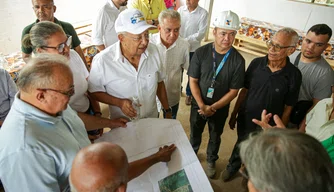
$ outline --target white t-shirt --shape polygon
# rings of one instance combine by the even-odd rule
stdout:
[[[182,68],[188,70],[189,62],[189,46],[188,42],[184,39],[180,37],[167,49],[166,48],[161,41],[160,33],[156,33],[151,36],[150,42],[156,45],[160,53],[162,62],[166,72],[166,77],[164,81],[167,93],[168,103],[170,107],[171,107],[179,103],[181,95],[181,88]]]
[[[158,83],[164,80],[165,74],[158,50],[155,45],[149,43],[146,51],[142,54],[137,71],[127,59],[122,55],[120,47],[120,42],[118,41],[95,56],[93,60],[92,67],[89,78],[89,92],[105,92],[115,97],[123,99],[131,99],[135,96],[139,98],[139,102],[142,106],[140,108],[140,118],[144,118],[148,117],[157,118],[158,114],[156,100],[155,101],[157,91]],[[111,119],[122,117],[126,117],[119,107],[109,105],[110,115]]]
[[[89,75],[89,73],[86,67],[81,58],[76,51],[75,51],[71,49],[70,52],[70,67],[72,71],[74,80],[75,92],[75,93],[70,99],[69,104],[75,111],[80,112],[85,112],[88,110],[90,103],[88,98],[86,94],[88,89],[88,84],[87,79]]]

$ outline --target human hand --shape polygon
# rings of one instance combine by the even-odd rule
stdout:
[[[171,160],[171,156],[174,151],[175,151],[176,147],[173,143],[172,145],[168,146],[166,145],[162,147],[160,147],[158,152],[155,155],[159,163],[160,162],[167,162]]]
[[[168,112],[166,113],[165,114],[165,119],[172,119],[172,112]]]
[[[272,116],[272,115],[270,112],[268,115],[266,110],[263,110],[261,116],[261,121],[260,121],[256,119],[252,119],[253,122],[261,127],[263,128],[261,129],[267,130],[265,129],[274,128],[269,123],[269,121]],[[274,127],[281,128],[286,128],[284,124],[281,119],[280,119],[278,115],[274,115],[274,117],[273,118],[276,125]]]
[[[113,129],[114,128],[123,127],[123,128],[127,127],[126,123],[128,122],[128,119],[122,118],[115,118],[117,119],[110,120],[110,124],[109,128]]]
[[[201,116],[202,115],[206,117],[209,117],[213,115],[216,111],[213,107],[208,105],[204,105],[203,107],[198,110],[198,112]]]
[[[123,113],[127,116],[131,118],[136,117],[137,115],[137,111],[133,108],[132,103],[132,101],[128,99],[122,99],[120,107]]]
[[[231,116],[229,121],[229,125],[231,130],[234,130],[236,124],[236,120],[237,118],[236,117],[237,115],[233,113],[231,113]]]

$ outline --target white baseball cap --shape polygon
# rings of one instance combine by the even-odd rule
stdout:
[[[128,32],[134,34],[140,34],[146,30],[150,28],[156,28],[156,26],[147,24],[142,12],[136,9],[127,9],[123,11],[119,14],[119,15],[115,22],[115,29],[116,33],[124,32]]]

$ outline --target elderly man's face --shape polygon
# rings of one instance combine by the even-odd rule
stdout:
[[[158,28],[160,32],[160,34],[161,40],[169,46],[173,44],[177,39],[179,35],[180,25],[181,27],[179,19],[165,18]]]
[[[139,56],[143,53],[144,53],[147,48],[149,41],[149,35],[148,30],[147,30],[142,33],[137,35],[129,33],[127,33],[127,32],[121,35],[122,36],[120,39],[122,45],[130,55],[135,56]]]
[[[320,35],[322,34],[317,35],[313,32],[312,31],[308,32],[304,39],[303,39],[301,51],[304,57],[309,58],[307,59],[318,58],[327,47],[327,43],[329,39],[329,36],[327,35]]]
[[[291,36],[284,34],[286,33],[278,32],[280,33],[275,34],[273,38],[272,37],[271,42],[273,46],[270,47],[268,51],[268,59],[271,61],[276,61],[274,62],[281,61],[282,61],[286,59],[286,57],[293,53],[295,48],[291,47],[288,47],[292,45],[292,40]],[[276,48],[274,48],[278,46],[281,47],[279,50]]]
[[[186,0],[186,4],[188,8],[195,9],[198,5],[199,0]]]
[[[128,1],[129,0],[116,0],[112,2],[114,2],[114,3],[120,6],[126,6]]]
[[[51,0],[32,0],[33,8],[34,11],[38,20],[41,21],[49,21],[53,22],[54,20],[54,12],[56,11],[56,7]]]
[[[229,30],[220,28],[216,28],[213,30],[213,34],[215,38],[215,39],[216,50],[226,50],[230,49],[234,41],[236,33],[238,33],[234,30]]]
[[[44,52],[54,54],[60,54],[66,56],[68,59],[69,57],[70,45],[70,37],[68,37],[62,32],[58,32],[51,35],[51,36],[47,41],[47,45],[37,49],[38,52]]]

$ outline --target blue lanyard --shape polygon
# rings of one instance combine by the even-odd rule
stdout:
[[[215,70],[216,66],[216,53],[214,45],[214,42],[212,45],[213,61],[213,70],[214,74],[213,75],[211,87],[213,87],[215,81],[217,76],[223,67],[225,63],[228,58],[231,51],[231,47],[225,55],[221,62],[220,63],[217,69],[218,70]]]

